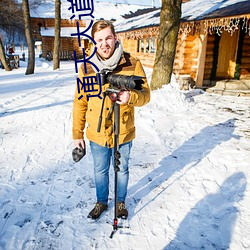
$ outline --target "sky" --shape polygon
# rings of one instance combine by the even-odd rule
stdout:
[[[25,75],[27,62],[21,61],[18,69],[7,72],[0,68],[0,250],[49,250],[95,250],[117,250],[171,250],[216,249],[243,250],[250,249],[250,212],[249,208],[250,200],[250,98],[225,96],[206,93],[199,89],[179,90],[177,79],[173,77],[170,84],[151,92],[151,100],[147,105],[136,109],[135,113],[136,129],[136,138],[133,142],[130,161],[130,176],[126,204],[129,213],[128,220],[123,222],[123,228],[119,228],[112,240],[109,238],[114,217],[114,171],[110,168],[110,187],[109,208],[97,222],[91,222],[86,217],[95,204],[95,189],[93,171],[93,163],[88,140],[86,140],[87,154],[80,162],[74,163],[72,159],[73,144],[71,131],[72,127],[72,105],[75,88],[76,73],[73,61],[62,61],[59,70],[53,70],[52,62],[39,58],[37,53],[36,58],[35,74]],[[149,84],[151,79],[152,69],[145,68]],[[16,48],[16,53],[24,53]]]

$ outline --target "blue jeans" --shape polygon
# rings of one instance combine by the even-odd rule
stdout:
[[[104,147],[90,141],[90,145],[91,151],[93,157],[94,165],[94,170],[96,190],[97,202],[101,202],[105,204],[109,203],[108,202],[109,190],[109,172],[111,160],[113,164],[114,148],[109,148],[106,146]],[[130,151],[132,146],[132,141],[119,145],[119,151],[121,155],[120,161],[121,163],[119,166],[120,170],[118,173],[118,186],[117,201],[124,202],[127,194],[127,190],[129,175],[128,164],[130,155]]]

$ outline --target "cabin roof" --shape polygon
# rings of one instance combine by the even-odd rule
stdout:
[[[76,33],[76,28],[74,27],[61,27],[60,30],[60,36],[63,37],[72,37],[71,34]],[[54,37],[55,28],[51,27],[46,28],[42,27],[40,31],[41,35],[44,36]]]
[[[191,0],[191,1],[184,4],[183,3],[182,16],[182,21],[192,21],[208,19],[225,17],[238,15],[249,14],[250,12],[250,1],[248,0]]]
[[[183,22],[198,21],[208,19],[219,18],[233,16],[237,16],[241,15],[250,14],[250,0],[192,0],[182,4],[182,12],[181,21]],[[159,26],[160,22],[160,8],[150,9],[151,11],[140,15],[136,15],[136,16],[132,14],[130,18],[126,15],[126,19],[116,21],[114,24],[117,32],[121,32],[143,28],[155,26]]]

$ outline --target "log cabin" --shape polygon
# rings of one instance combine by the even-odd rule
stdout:
[[[89,13],[92,13],[92,15],[83,14],[87,16],[82,17],[74,11],[74,16],[70,8],[70,1],[65,0],[61,0],[61,38],[60,59],[74,59],[73,53],[75,50],[77,58],[83,58],[83,53],[82,48],[85,48],[85,53],[87,56],[90,52],[92,44],[91,40],[83,36],[81,38],[81,44],[79,47],[78,36],[72,36],[70,35],[77,32],[77,23],[78,21],[80,32],[84,31],[89,25],[91,20],[106,19],[113,21],[122,17],[120,15],[125,15],[133,11],[135,11],[141,8],[147,8],[149,7],[131,4],[119,4],[108,2],[88,1]],[[51,59],[53,50],[54,38],[55,10],[55,4],[51,0],[46,0],[44,3],[31,10],[31,19],[34,41],[41,45],[41,57]],[[83,12],[88,12],[86,7]],[[90,36],[90,30],[86,33]]]
[[[237,85],[244,81],[243,85],[247,85],[245,89],[250,90],[250,0],[211,1],[193,0],[191,1],[184,1],[182,4],[182,14],[178,37],[175,57],[173,71],[177,78],[188,77],[195,86],[201,88],[205,88],[212,87],[221,80],[226,81],[234,79],[238,80]],[[161,9],[154,8],[140,14],[140,11],[129,16],[125,16],[124,20],[115,22],[115,27],[118,34],[118,38],[122,42],[124,49],[141,60],[144,66],[153,67],[159,32],[160,14]]]
[[[88,39],[81,39],[81,45],[79,46],[78,40],[78,36],[71,36],[72,33],[76,33],[76,22],[79,22],[79,27],[84,29],[87,26],[86,21],[82,20],[78,20],[62,19],[61,22],[61,31],[60,46],[60,50],[59,54],[60,56],[60,60],[74,60],[74,50],[77,57],[82,57],[82,48],[85,48],[86,51],[88,51],[89,41]],[[41,47],[41,57],[52,61],[53,48],[54,44],[54,30],[55,18],[45,18],[33,17],[31,19],[32,23],[33,37],[36,42],[40,41]]]

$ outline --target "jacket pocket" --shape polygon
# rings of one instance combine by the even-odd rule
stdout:
[[[132,130],[134,130],[134,109],[129,107],[127,107],[121,110],[120,125],[120,133],[123,134],[127,133]]]

